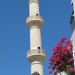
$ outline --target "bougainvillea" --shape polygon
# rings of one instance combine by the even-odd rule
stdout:
[[[61,39],[58,43],[54,49],[53,47],[53,54],[49,59],[49,64],[48,68],[50,69],[50,73],[49,71],[50,75],[53,71],[54,75],[56,75],[58,73],[62,72],[63,71],[67,72],[68,74],[73,75],[75,74],[74,63],[73,54],[72,49],[72,45],[70,40],[69,40],[65,37]]]

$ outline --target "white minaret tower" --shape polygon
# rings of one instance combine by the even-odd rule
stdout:
[[[74,63],[74,69],[75,67],[75,0],[72,0],[71,4],[73,5],[73,9],[70,21],[72,30],[72,34],[71,39],[73,47],[73,51]]]
[[[39,0],[28,0],[29,2],[29,16],[26,20],[26,23],[27,25],[30,30],[30,49],[27,53],[27,60],[30,62],[31,66],[31,74],[34,75],[43,75],[43,63],[46,58],[46,54],[44,50],[42,50],[41,36],[41,34],[40,30],[43,25],[43,19],[40,15],[39,10]]]

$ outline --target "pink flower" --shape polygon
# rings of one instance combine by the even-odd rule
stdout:
[[[52,69],[53,70],[56,68],[53,66]]]
[[[49,59],[51,62],[54,57],[53,54]]]
[[[51,66],[53,63],[54,62],[50,62]]]
[[[55,47],[58,49],[62,48],[62,45],[60,44]]]
[[[58,74],[56,73],[58,72],[54,72],[54,75]]]
[[[72,58],[69,59],[70,63],[71,62],[75,60]]]
[[[48,59],[51,61],[52,59],[52,57]]]
[[[49,73],[50,75],[52,73],[52,69]]]
[[[52,70],[49,72],[51,75],[52,71],[56,71],[54,74],[55,75],[57,74],[57,70],[59,72],[63,71],[63,68],[64,66],[63,65],[64,65],[65,62],[67,64],[69,60],[69,63],[73,63],[74,59],[72,58],[73,52],[72,52],[72,45],[70,40],[67,40],[67,38],[65,37],[60,40],[60,42],[56,45],[56,47],[53,48],[53,55],[51,56],[51,58],[49,58],[50,62],[49,64],[50,66],[48,66],[49,69],[52,68]],[[75,72],[75,69],[74,68],[71,68],[71,70],[72,72]],[[50,66],[52,66],[50,67]],[[63,67],[62,66],[63,66]]]
[[[68,39],[66,43],[70,43],[72,41],[69,40]]]
[[[71,68],[71,71],[74,72],[75,72],[75,68]]]
[[[72,47],[72,44],[67,43],[66,46],[68,47]]]
[[[61,43],[65,41],[66,40],[68,39],[65,37],[63,37],[60,41]]]
[[[56,48],[51,49],[54,51],[55,49]]]
[[[47,67],[50,69],[50,66]]]
[[[68,39],[64,36],[64,38],[62,39],[66,40]]]
[[[61,63],[57,66],[61,67],[63,65]]]
[[[73,53],[70,49],[70,53],[72,56]]]

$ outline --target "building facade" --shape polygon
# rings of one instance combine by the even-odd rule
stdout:
[[[70,21],[72,31],[71,42],[72,40],[73,50],[74,64],[74,69],[75,67],[75,0],[72,0],[71,4],[73,7],[72,13]]]

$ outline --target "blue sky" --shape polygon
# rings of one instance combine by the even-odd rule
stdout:
[[[2,63],[0,63],[0,75],[30,75],[30,63],[27,61],[26,56],[26,52],[30,49],[29,38],[29,30],[26,25],[26,23],[25,21],[29,14],[28,1],[29,0],[0,0],[0,48],[2,48],[2,50],[0,50],[0,61],[1,59]],[[49,62],[49,58],[52,54],[52,49],[63,36],[65,36],[70,39],[71,35],[71,29],[69,21],[70,21],[70,17],[72,12],[71,0],[40,0],[40,13],[41,15],[44,19],[44,25],[41,30],[42,38],[42,44],[43,48],[46,52],[47,55],[46,60],[44,63],[44,75],[49,75],[49,71],[47,67]]]

